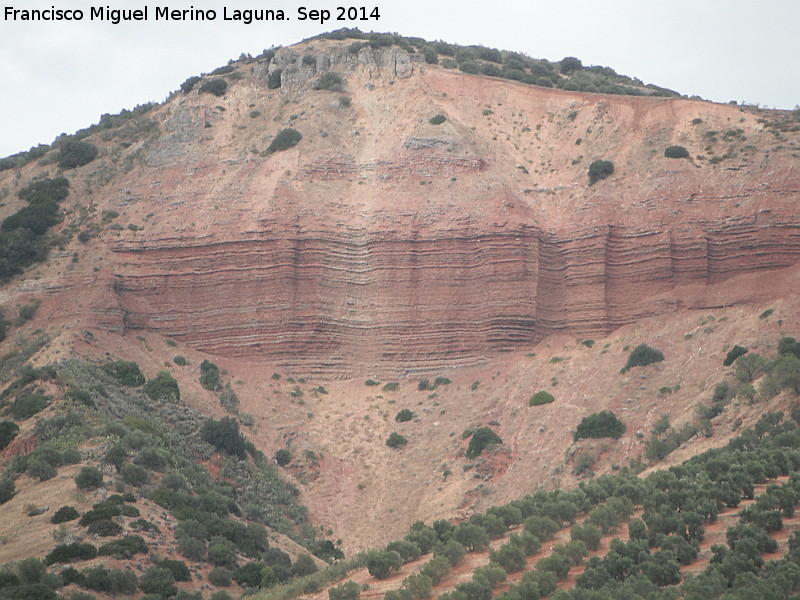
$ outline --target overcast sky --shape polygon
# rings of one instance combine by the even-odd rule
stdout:
[[[245,53],[256,55],[272,45],[290,45],[313,35],[345,26],[465,44],[481,44],[557,61],[566,56],[577,56],[586,65],[603,65],[645,81],[718,102],[738,101],[788,109],[800,104],[800,0],[670,0],[662,3],[645,0],[438,0],[360,0],[352,5],[379,8],[380,20],[363,22],[331,21],[324,23],[297,20],[299,6],[333,10],[348,3],[317,0],[224,1],[192,0],[135,1],[127,0],[4,0],[0,7],[35,9],[82,9],[86,13],[82,22],[29,22],[0,20],[0,158],[97,122],[102,113],[113,113],[150,101],[161,101],[189,76],[210,71]],[[91,5],[118,8],[149,8],[149,21],[117,25],[88,19]],[[246,24],[222,21],[222,8],[235,9],[283,9],[291,21]],[[219,13],[215,22],[155,21],[155,7],[213,9]]]

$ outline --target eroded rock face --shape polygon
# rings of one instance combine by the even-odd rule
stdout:
[[[284,49],[268,64],[257,64],[221,99],[194,94],[171,101],[159,112],[162,136],[148,145],[144,163],[100,192],[98,206],[126,212],[122,220],[144,223],[144,231],[123,229],[108,241],[108,262],[58,288],[78,298],[88,277],[97,290],[85,310],[95,327],[125,332],[156,332],[212,354],[260,360],[301,372],[340,377],[370,373],[435,372],[442,368],[479,363],[499,352],[524,349],[550,334],[600,335],[638,319],[687,307],[713,306],[720,300],[701,291],[744,274],[794,265],[800,260],[800,172],[786,142],[779,149],[757,114],[703,102],[578,94],[465,75],[423,65],[420,57],[397,48],[351,52],[341,43],[325,50]],[[296,127],[304,139],[293,149],[267,156],[258,151],[283,127]],[[343,94],[314,90],[314,81],[329,69],[345,75],[348,106],[338,103]],[[613,177],[589,187],[586,168],[597,157],[615,162]],[[694,159],[672,161],[663,156],[665,146],[685,144]],[[770,292],[743,287],[730,302],[745,303]],[[267,90],[267,72],[283,69],[281,90]]]

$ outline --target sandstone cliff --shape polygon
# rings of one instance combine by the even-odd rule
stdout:
[[[769,124],[787,116],[698,101],[580,94],[447,71],[397,47],[351,53],[343,42],[318,41],[280,51],[271,59],[240,64],[224,99],[201,93],[176,94],[150,116],[158,134],[126,144],[117,139],[96,140],[103,150],[100,161],[70,174],[75,192],[71,201],[121,213],[118,222],[136,227],[104,231],[91,243],[93,259],[50,270],[37,285],[62,292],[50,309],[55,320],[82,318],[93,327],[121,333],[156,332],[213,355],[247,358],[304,372],[343,376],[367,372],[430,372],[441,367],[476,364],[501,351],[526,348],[551,333],[602,334],[645,317],[709,303],[701,293],[682,293],[748,273],[794,265],[800,258],[799,182],[796,132],[780,133]],[[298,129],[304,138],[295,148],[267,156],[262,152],[280,128]],[[587,165],[599,158],[613,161],[616,170],[610,178],[588,186]],[[345,78],[345,92],[314,89],[319,78],[330,70]],[[663,157],[666,145],[685,145],[693,158],[676,160]],[[747,288],[730,302],[748,302],[770,291]],[[278,69],[282,87],[269,90],[267,80]],[[429,120],[438,113],[447,119],[437,126]],[[19,182],[37,174],[31,164]]]

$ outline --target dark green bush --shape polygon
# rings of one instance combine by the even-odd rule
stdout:
[[[168,570],[172,573],[173,577],[176,582],[184,582],[191,581],[191,574],[188,567],[184,561],[171,559],[164,559],[159,561],[158,566]]]
[[[222,387],[222,382],[220,378],[219,368],[213,363],[205,359],[200,366],[200,382],[202,387],[211,391],[219,391]]]
[[[498,434],[488,427],[481,427],[474,431],[471,437],[466,453],[467,458],[473,459],[480,455],[484,449],[492,445],[504,443]]]
[[[344,92],[344,79],[339,74],[332,71],[328,71],[317,80],[314,87],[318,90],[325,90],[339,92]]]
[[[739,345],[735,345],[727,354],[723,362],[723,366],[729,366],[733,364],[738,358],[744,355],[748,352],[748,349],[744,347]]]
[[[199,92],[202,93],[209,93],[219,97],[224,96],[228,87],[228,82],[221,78],[208,79],[200,85]]]
[[[329,600],[359,600],[361,589],[357,583],[353,581],[348,581],[344,583],[328,589]]]
[[[275,461],[279,466],[284,467],[291,463],[293,457],[290,451],[285,448],[280,448],[276,453],[274,457]]]
[[[59,158],[59,165],[61,168],[68,169],[76,168],[87,164],[93,161],[98,155],[98,150],[93,144],[85,142],[73,140],[69,140],[60,145]]]
[[[441,114],[437,114],[429,120],[429,123],[433,125],[439,125],[443,123],[447,120],[445,116]]]
[[[10,409],[12,417],[16,420],[24,420],[38,413],[49,405],[50,397],[39,393],[27,393],[25,394],[20,394],[11,405]]]
[[[236,569],[233,573],[233,580],[243,587],[256,588],[261,585],[262,577],[262,572],[266,566],[262,563],[254,562],[250,562]]]
[[[156,447],[149,446],[141,449],[134,459],[135,464],[139,465],[151,470],[164,473],[170,462],[170,457],[167,451]]]
[[[145,385],[145,392],[151,399],[157,401],[162,400],[176,402],[180,400],[180,390],[177,381],[166,371],[159,371],[155,378],[148,380]]]
[[[120,474],[124,482],[129,485],[136,487],[148,484],[150,481],[150,471],[142,466],[126,463],[120,469]]]
[[[18,434],[19,430],[19,426],[15,423],[11,421],[0,422],[0,450],[5,449],[15,438]]]
[[[189,93],[195,86],[196,84],[200,82],[202,78],[199,76],[191,76],[182,83],[179,89],[185,94]]]
[[[397,552],[389,551],[372,551],[367,555],[366,562],[369,574],[378,579],[387,579],[393,572],[398,570],[402,567],[403,563],[401,556]]]
[[[559,63],[559,69],[561,73],[566,74],[571,74],[576,71],[583,69],[583,65],[581,60],[575,57],[564,57]]]
[[[206,420],[201,430],[201,435],[202,439],[213,446],[218,450],[242,459],[246,458],[246,440],[239,432],[239,426],[237,421],[229,417],[224,417],[218,421],[213,419]]]
[[[271,154],[275,152],[283,151],[291,148],[297,145],[303,137],[296,129],[288,128],[280,131],[275,137],[266,151],[267,154]]]
[[[174,364],[178,366],[186,366],[188,363],[187,359],[182,355],[176,355],[173,359]]]
[[[209,572],[208,577],[209,582],[214,585],[220,587],[227,587],[231,585],[233,572],[229,569],[225,567],[215,567]]]
[[[554,396],[550,393],[544,390],[542,390],[537,392],[530,398],[529,402],[529,406],[538,406],[551,403],[555,400]]]
[[[386,445],[392,449],[396,449],[406,445],[408,441],[405,437],[400,434],[394,431],[386,440]]]
[[[169,569],[158,567],[150,567],[142,575],[139,579],[139,589],[146,594],[154,594],[166,598],[173,596],[177,593],[178,589],[175,585],[174,577]]]
[[[69,181],[63,177],[58,177],[54,178],[49,178],[36,181],[20,189],[18,193],[18,197],[30,203],[43,196],[53,200],[59,202],[65,199],[69,192]]]
[[[32,478],[37,478],[41,481],[45,481],[51,479],[56,476],[57,472],[56,468],[52,465],[44,460],[39,459],[29,460],[25,471],[28,476]]]
[[[414,412],[407,408],[404,408],[397,413],[395,417],[395,422],[407,422],[412,420],[416,415]]]
[[[438,64],[438,53],[434,47],[430,46],[423,47],[423,55],[426,63],[431,64]]]
[[[603,160],[595,160],[590,165],[588,173],[589,179],[589,185],[592,185],[598,181],[609,177],[614,171],[614,166],[611,161]]]
[[[625,425],[610,411],[602,411],[583,418],[581,422],[578,426],[574,435],[574,441],[585,438],[612,438],[616,439],[622,436],[626,429]]]
[[[71,506],[66,505],[61,507],[52,515],[51,520],[51,524],[57,524],[71,521],[76,519],[80,516],[78,512],[75,508]]]
[[[479,63],[473,60],[465,60],[465,61],[458,63],[458,68],[463,72],[469,74],[480,74],[481,67]]]
[[[145,378],[136,362],[120,360],[114,362],[105,364],[101,367],[104,371],[114,378],[122,385],[132,387],[137,387],[145,384]]]
[[[3,475],[0,479],[0,504],[4,504],[14,497],[15,493],[15,485],[14,481]]]
[[[677,145],[671,145],[666,148],[664,152],[664,156],[668,158],[678,159],[689,158],[690,155],[688,150],[685,147]]]
[[[145,540],[140,535],[129,535],[109,542],[101,546],[96,552],[102,556],[111,556],[118,559],[130,559],[136,554],[146,554],[148,550]]]
[[[292,566],[292,574],[296,577],[302,577],[310,575],[318,571],[318,566],[312,557],[307,554],[300,554]]]
[[[104,482],[102,474],[96,467],[88,466],[84,466],[75,478],[75,481],[78,488],[84,490],[91,490],[102,486]]]
[[[90,560],[96,557],[98,553],[97,548],[90,543],[75,543],[57,546],[46,555],[45,562],[48,566],[55,563],[67,563],[84,560]]]
[[[122,532],[122,527],[115,522],[109,519],[102,519],[93,522],[87,527],[87,532],[91,535],[97,535],[101,537],[108,537],[116,535]]]
[[[631,352],[626,363],[621,372],[623,373],[633,367],[640,366],[645,366],[659,362],[664,361],[664,356],[662,352],[645,344],[640,344],[634,348]]]

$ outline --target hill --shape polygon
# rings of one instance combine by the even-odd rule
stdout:
[[[796,114],[693,100],[566,59],[558,65],[480,47],[460,48],[392,36],[342,32],[238,60],[186,82],[163,103],[107,116],[86,131],[0,162],[0,257],[4,436],[6,538],[0,560],[45,557],[58,545],[104,542],[87,529],[96,515],[119,544],[67,572],[65,593],[81,593],[81,574],[100,580],[92,592],[171,595],[180,560],[191,573],[180,593],[209,595],[233,577],[234,591],[286,582],[324,594],[328,584],[367,560],[358,554],[403,537],[414,523],[481,521],[484,511],[548,491],[594,485],[592,476],[620,472],[627,481],[722,446],[768,413],[791,413],[796,401],[793,339],[798,332],[798,158],[800,127]],[[19,587],[47,582],[67,561],[53,560],[54,569],[27,578],[16,565],[10,600],[46,590]],[[49,520],[61,506],[71,506],[85,523],[62,526]],[[301,576],[344,554],[349,559],[310,584]],[[82,491],[77,478],[85,467],[104,483]],[[87,571],[102,564],[121,572]]]

